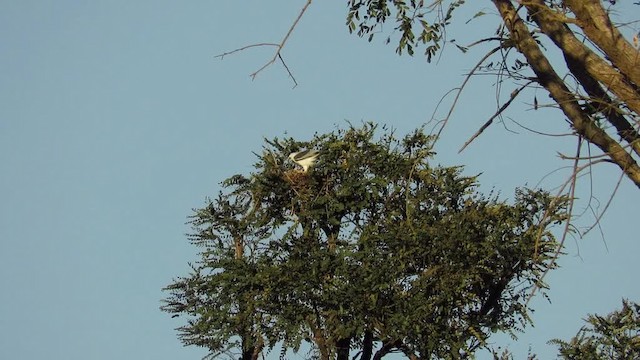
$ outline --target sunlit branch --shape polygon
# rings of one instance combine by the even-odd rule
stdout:
[[[216,55],[215,58],[219,58],[222,60],[225,56],[233,54],[247,49],[255,47],[272,46],[278,47],[280,45],[273,43],[258,43],[256,44],[248,45],[222,54]]]

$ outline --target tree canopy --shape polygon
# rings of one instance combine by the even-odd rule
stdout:
[[[640,304],[629,301],[623,300],[621,309],[605,316],[597,315],[589,315],[586,320],[587,325],[582,327],[574,337],[568,342],[555,339],[550,342],[558,346],[559,354],[563,359],[570,360],[576,359],[585,360],[603,360],[636,359],[640,358]]]
[[[190,220],[194,230],[189,240],[201,249],[200,258],[189,276],[177,278],[165,290],[170,294],[162,310],[187,319],[179,334],[183,343],[208,348],[212,357],[227,354],[230,358],[255,359],[281,345],[282,354],[310,347],[314,359],[380,359],[391,353],[401,353],[411,359],[465,359],[485,345],[488,337],[495,331],[517,332],[530,322],[527,298],[534,286],[545,288],[541,278],[548,269],[553,268],[557,244],[550,228],[566,219],[566,199],[554,197],[541,190],[517,189],[510,204],[493,194],[478,194],[476,176],[462,176],[462,168],[431,165],[433,138],[420,129],[399,139],[388,129],[368,124],[321,134],[306,142],[291,138],[267,140],[251,175],[233,175],[222,183],[223,190],[203,208],[195,210]],[[287,156],[294,151],[313,148],[320,152],[317,163],[307,172],[296,169]]]
[[[427,135],[420,129],[398,140],[388,128],[380,136],[373,124],[317,136],[307,143],[290,138],[267,140],[251,175],[234,175],[223,182],[223,191],[192,216],[194,231],[190,241],[202,248],[201,258],[190,276],[177,279],[165,289],[171,294],[162,310],[187,317],[187,324],[180,328],[180,338],[187,344],[207,347],[212,355],[240,353],[243,359],[253,359],[281,344],[283,354],[309,344],[316,359],[379,359],[396,351],[411,359],[460,359],[470,357],[496,331],[516,331],[530,323],[527,298],[532,288],[545,286],[541,279],[555,264],[558,246],[548,228],[571,217],[572,204],[566,209],[566,200],[539,190],[517,189],[512,203],[477,193],[477,177],[462,175],[461,168],[430,165],[437,136]],[[414,55],[419,48],[431,62],[447,43],[464,52],[480,45],[491,46],[470,71],[458,94],[474,74],[494,74],[498,83],[511,79],[513,90],[502,98],[495,112],[464,145],[463,149],[504,113],[526,88],[545,89],[552,103],[540,103],[535,96],[532,108],[558,107],[577,145],[576,154],[560,156],[573,162],[573,174],[559,193],[573,194],[580,173],[598,163],[612,163],[640,189],[640,53],[637,45],[628,40],[611,16],[617,2],[593,0],[492,0],[496,29],[480,35],[472,44],[462,45],[447,37],[447,29],[459,21],[457,10],[469,4],[463,0],[425,2],[421,0],[347,0],[346,23],[349,31],[373,41],[385,23],[394,25],[386,43],[397,42],[396,53]],[[574,358],[580,354],[606,354],[600,338],[589,338],[585,329],[570,343],[556,341],[563,357]],[[286,156],[295,151],[312,148],[321,152],[317,163],[308,173],[296,170]],[[276,54],[251,77],[279,59],[293,78],[281,55],[282,48],[312,1],[308,0],[281,42],[249,45],[221,56],[255,46],[275,46]],[[450,112],[437,122],[444,128],[457,102],[457,96]],[[600,318],[589,318],[598,331],[606,327]],[[558,50],[562,57],[550,56],[551,50]],[[488,14],[480,10],[474,18]]]
[[[558,358],[566,360],[631,360],[640,358],[640,304],[623,299],[621,308],[605,316],[599,315],[590,315],[584,320],[587,324],[580,329],[577,334],[568,341],[557,339],[550,340],[549,343],[558,346]],[[506,349],[501,353],[493,351],[494,360],[513,360],[514,356]],[[530,351],[528,359],[533,360],[538,357]]]

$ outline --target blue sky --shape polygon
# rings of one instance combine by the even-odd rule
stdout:
[[[371,44],[348,33],[344,24],[345,2],[314,2],[282,53],[300,85],[294,89],[283,67],[276,63],[252,81],[248,76],[273,56],[272,48],[256,48],[218,60],[213,56],[251,43],[280,41],[297,14],[304,1],[187,1],[151,0],[127,1],[0,1],[0,303],[0,359],[199,359],[203,350],[182,347],[173,329],[182,323],[157,310],[164,295],[160,289],[188,271],[187,262],[196,260],[196,250],[186,241],[186,217],[219,189],[218,182],[233,174],[250,172],[263,138],[288,135],[307,141],[316,132],[326,132],[350,122],[371,121],[393,125],[401,135],[428,121],[442,95],[462,82],[463,76],[483,53],[475,50],[464,56],[450,45],[439,64],[428,64],[420,57],[398,57],[391,46],[383,46],[381,36]],[[569,240],[561,268],[549,276],[551,303],[536,297],[535,325],[514,342],[504,335],[491,339],[523,356],[530,346],[545,359],[556,353],[545,341],[555,337],[570,338],[578,329],[587,313],[606,313],[619,306],[622,297],[639,300],[637,255],[640,251],[637,226],[640,192],[625,178],[602,224],[604,239],[597,230],[579,241]],[[466,174],[481,173],[482,190],[498,189],[507,199],[517,185],[536,185],[544,175],[566,164],[557,159],[556,151],[574,152],[574,139],[532,136],[511,123],[493,125],[461,155],[456,151],[496,109],[495,79],[477,78],[464,93],[438,147],[434,162],[446,165],[466,165]],[[496,16],[488,15],[463,25],[479,9],[468,6],[450,35],[463,44],[494,32]],[[592,190],[598,200],[591,203],[602,209],[618,178],[617,168],[607,165],[595,169],[592,187],[585,181],[578,194],[584,201]],[[508,115],[537,129],[564,129],[561,115],[556,110],[534,110],[519,104]],[[563,180],[557,172],[542,183],[550,188]],[[587,227],[593,220],[588,213],[576,224]],[[514,89],[505,83],[503,98]],[[547,98],[541,90],[534,93],[539,100]],[[533,92],[523,101],[532,103]]]

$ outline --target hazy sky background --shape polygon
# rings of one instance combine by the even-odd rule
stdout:
[[[383,45],[384,34],[371,43],[348,34],[345,24],[345,1],[314,1],[282,53],[300,85],[296,89],[279,63],[261,72],[254,82],[247,76],[273,57],[273,48],[257,48],[216,60],[214,55],[257,42],[279,42],[297,15],[304,1],[139,1],[1,0],[0,13],[0,359],[199,359],[206,351],[182,347],[173,330],[183,322],[159,311],[163,287],[188,271],[187,262],[196,260],[196,250],[185,238],[187,216],[219,190],[219,182],[232,174],[250,172],[263,138],[288,135],[307,141],[316,133],[366,121],[392,125],[401,136],[429,120],[443,94],[458,85],[486,48],[463,54],[449,44],[440,62],[428,65],[422,57],[397,57],[392,46]],[[489,340],[509,347],[522,359],[530,346],[543,359],[553,357],[556,348],[545,344],[554,336],[566,339],[576,333],[587,313],[607,313],[620,306],[622,297],[640,301],[637,279],[640,244],[637,227],[640,192],[625,178],[602,224],[602,234],[596,230],[579,242],[569,238],[562,267],[549,276],[551,303],[540,297],[535,299],[534,327],[527,330],[517,342],[501,335]],[[438,147],[434,163],[466,166],[466,175],[481,173],[482,191],[497,190],[508,200],[516,186],[535,186],[546,174],[568,164],[559,160],[555,151],[574,152],[574,137],[549,138],[531,135],[505,117],[505,124],[495,123],[461,155],[456,150],[495,112],[496,103],[495,77],[477,77],[466,90]],[[482,8],[466,5],[447,35],[462,44],[492,35],[498,22],[487,0]],[[587,227],[594,219],[585,206],[591,189],[598,198],[590,204],[601,211],[618,178],[619,170],[610,164],[596,168],[591,185],[584,177],[578,210],[587,212],[576,224]],[[564,132],[563,116],[554,109],[533,111],[530,105],[520,104],[506,115],[537,130]],[[545,91],[526,93],[522,101],[549,103]],[[563,182],[566,171],[548,176],[542,184],[550,188]],[[636,13],[639,8],[620,0],[622,13]],[[507,81],[502,87],[502,100],[515,88]],[[478,9],[490,14],[465,24]]]

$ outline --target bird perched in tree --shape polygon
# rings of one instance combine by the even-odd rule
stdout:
[[[302,151],[291,153],[289,156],[290,159],[302,167],[304,172],[308,171],[309,167],[313,165],[319,154],[318,150],[310,149]]]

